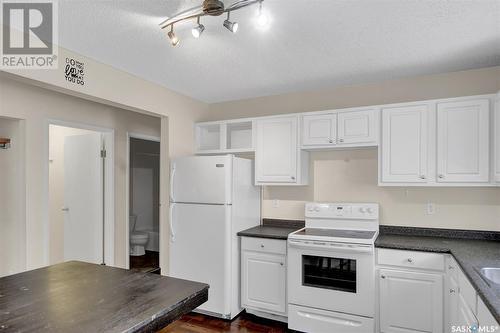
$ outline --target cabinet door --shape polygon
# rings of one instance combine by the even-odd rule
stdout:
[[[336,144],[337,132],[337,115],[333,114],[325,114],[323,115],[307,115],[303,116],[303,131],[302,144],[305,146],[312,146],[323,145],[327,146]]]
[[[377,139],[376,134],[376,110],[360,110],[358,111],[342,112],[338,114],[338,143],[341,144],[370,143],[376,144]]]
[[[458,282],[452,277],[448,277],[448,284],[447,288],[444,292],[446,298],[445,307],[445,312],[446,316],[445,317],[446,321],[445,328],[444,332],[452,332],[452,326],[457,325],[458,319],[459,289]]]
[[[379,291],[380,331],[385,333],[392,332],[433,332],[437,333],[443,331],[443,279],[441,275],[403,271],[397,271],[380,269],[378,277],[379,279]]]
[[[457,297],[458,301],[456,317],[456,322],[451,323],[452,326],[467,327],[471,327],[473,326],[478,327],[478,321],[474,314],[468,305],[464,297],[459,293]]]
[[[242,251],[242,306],[247,307],[284,314],[286,311],[286,275],[285,256],[256,252]]]
[[[258,120],[256,127],[256,150],[255,154],[256,174],[256,182],[296,183],[297,174],[297,117],[283,117]]]
[[[428,105],[405,106],[404,107],[388,108],[382,110],[382,133],[381,182],[394,182],[427,183],[427,174],[428,152],[427,148],[428,140],[428,116],[429,110]]]
[[[440,103],[437,106],[437,160],[438,182],[488,182],[489,178],[489,102],[486,98],[482,100],[476,100],[456,102]]]

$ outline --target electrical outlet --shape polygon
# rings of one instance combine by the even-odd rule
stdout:
[[[426,210],[428,215],[432,215],[435,214],[435,207],[434,203],[428,202],[426,206]]]
[[[279,208],[280,204],[280,200],[276,199],[274,200],[273,201],[273,208]]]

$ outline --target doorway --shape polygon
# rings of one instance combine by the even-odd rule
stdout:
[[[114,227],[113,218],[114,204],[112,187],[114,174],[113,161],[113,130],[93,128],[76,124],[66,124],[52,121],[49,125],[49,220],[50,260],[51,264],[65,261],[76,260],[98,264],[114,265]]]
[[[128,201],[129,203],[129,268],[143,272],[156,273],[160,274],[160,197],[160,139],[136,135],[129,135],[129,195]]]

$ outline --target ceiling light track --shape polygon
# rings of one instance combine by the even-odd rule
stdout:
[[[160,24],[160,28],[163,29],[170,27],[170,30],[167,34],[172,45],[175,46],[179,44],[179,40],[174,31],[174,25],[179,22],[193,19],[197,19],[197,25],[191,29],[193,37],[199,38],[205,29],[204,25],[200,24],[200,18],[204,16],[219,16],[227,12],[227,18],[223,23],[224,27],[233,33],[236,33],[238,29],[238,23],[234,21],[230,21],[230,12],[255,4],[259,3],[259,16],[262,12],[262,2],[265,0],[241,0],[237,1],[225,8],[224,3],[219,0],[204,0],[202,5],[195,7],[179,13],[170,18],[167,19]]]

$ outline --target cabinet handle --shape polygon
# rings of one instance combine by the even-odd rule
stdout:
[[[387,277],[385,275],[381,275],[381,278],[384,279]]]
[[[420,178],[422,179],[426,179],[426,176],[425,175],[421,175]]]
[[[260,247],[263,248],[264,248],[264,244],[261,244]]]
[[[412,258],[408,258],[407,260],[410,264],[411,262],[412,264],[413,260]]]
[[[443,174],[439,174],[438,177],[438,178],[442,178],[440,179],[444,178],[444,175]]]
[[[290,179],[295,180],[295,177],[293,176],[290,177],[292,178]]]
[[[344,139],[341,138],[340,140],[339,138],[339,142],[344,142]]]
[[[453,268],[454,270],[454,266],[450,265],[449,264],[448,269],[452,270]]]
[[[329,143],[333,143],[333,140],[331,139],[328,140]]]
[[[450,289],[449,292],[451,293],[455,293],[456,292],[455,289]]]
[[[280,265],[283,266],[285,264],[282,262],[280,262]]]

